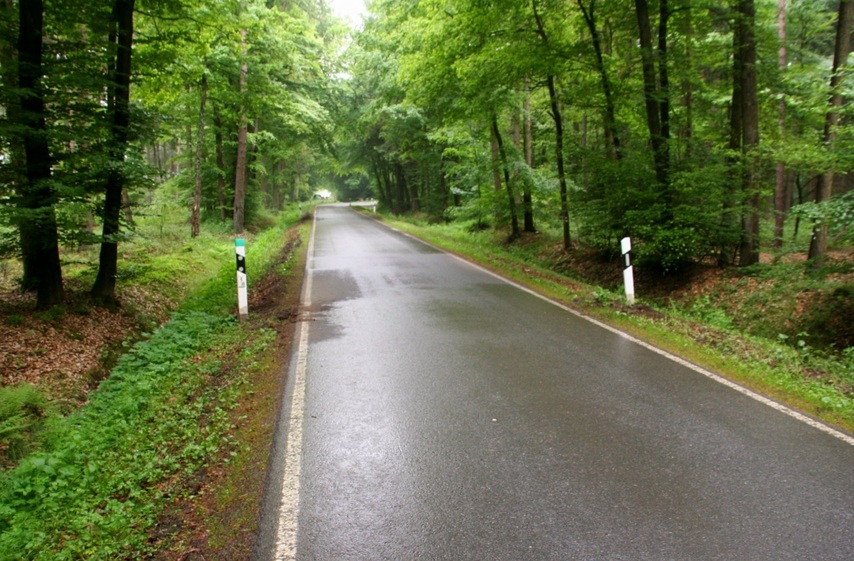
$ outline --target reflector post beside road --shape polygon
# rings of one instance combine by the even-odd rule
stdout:
[[[238,301],[238,313],[240,321],[245,321],[248,317],[248,297],[246,267],[246,253],[245,240],[238,237],[235,241],[236,265],[237,269],[236,274]]]

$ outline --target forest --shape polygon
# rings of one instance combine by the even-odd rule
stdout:
[[[2,174],[0,193],[0,256],[21,260],[21,289],[36,292],[38,309],[63,303],[63,254],[84,246],[100,246],[91,295],[108,306],[116,300],[115,279],[120,268],[118,246],[132,236],[137,219],[151,213],[156,190],[170,187],[186,208],[188,234],[197,237],[203,224],[226,224],[237,236],[254,223],[262,209],[281,210],[285,202],[309,198],[310,185],[333,173],[333,126],[344,97],[339,52],[348,31],[323,2],[299,4],[249,1],[186,2],[131,0],[113,2],[3,1],[0,53],[3,117],[0,127]]]
[[[368,0],[364,21],[351,23],[334,14],[330,0],[0,0],[0,559],[132,559],[247,558],[270,440],[288,327],[298,315],[298,287],[311,207],[330,195],[338,201],[376,200],[379,217],[468,256],[621,328],[642,330],[653,342],[849,431],[854,424],[854,282],[852,81],[849,68],[854,0]],[[245,327],[233,319],[234,238],[247,238],[251,320]],[[620,239],[631,236],[642,301],[631,307],[613,289],[620,270]]]
[[[108,4],[5,0],[0,55],[2,78],[0,255],[21,261],[20,288],[37,293],[37,307],[46,309],[63,301],[63,251],[90,244],[100,247],[91,296],[104,303],[114,302],[120,243],[133,233],[135,217],[149,212],[155,191],[169,185],[184,204],[191,235],[197,236],[202,224],[225,224],[238,235],[264,210],[276,210],[325,188],[344,200],[374,196],[392,213],[421,213],[436,221],[469,221],[476,227],[503,229],[511,242],[526,232],[558,232],[566,252],[582,247],[613,255],[623,236],[632,236],[639,263],[666,273],[702,262],[743,266],[759,263],[762,248],[781,248],[807,231],[810,267],[821,267],[830,246],[850,244],[850,132],[846,66],[851,36],[852,3],[827,0],[733,0],[728,3],[680,0],[374,1],[361,28],[352,33],[324,2],[122,0]]]
[[[845,238],[850,200],[846,96],[845,67],[851,34],[849,3],[747,0],[730,2],[618,0],[535,1],[527,2],[372,2],[373,14],[355,43],[352,71],[360,137],[350,146],[355,158],[366,165],[381,202],[395,212],[420,211],[446,219],[481,219],[506,225],[509,239],[534,230],[558,228],[567,252],[579,244],[614,253],[619,239],[630,235],[637,243],[640,262],[668,271],[710,259],[722,266],[758,264],[761,246],[780,248],[802,228],[812,229],[809,256],[817,267],[827,253],[828,240]],[[804,219],[784,229],[791,214]]]

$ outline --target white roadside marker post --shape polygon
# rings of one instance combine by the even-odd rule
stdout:
[[[629,304],[633,305],[635,301],[635,295],[633,273],[633,268],[631,264],[630,254],[631,248],[631,241],[629,237],[621,239],[621,248],[623,264],[623,274],[626,297]]]
[[[238,309],[239,319],[241,322],[247,319],[248,315],[248,303],[247,282],[245,256],[245,240],[238,237],[235,241],[236,262],[237,270],[236,275],[238,299]]]

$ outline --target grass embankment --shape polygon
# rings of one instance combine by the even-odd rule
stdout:
[[[51,408],[52,397],[28,386],[5,387],[3,392],[24,392],[13,401],[19,409],[6,412],[5,436],[26,440],[16,466],[0,474],[0,560],[124,559],[184,557],[187,538],[205,530],[181,524],[193,518],[211,479],[250,468],[262,483],[266,444],[251,451],[249,444],[276,411],[276,397],[253,400],[262,407],[247,409],[246,399],[256,394],[256,378],[273,397],[279,371],[270,374],[277,331],[263,317],[240,325],[232,314],[235,307],[233,240],[224,234],[201,241],[179,243],[176,252],[160,250],[145,258],[146,249],[126,244],[126,251],[142,251],[136,265],[124,265],[122,283],[155,286],[171,299],[184,300],[168,322],[123,354],[109,375],[86,398],[86,404],[66,414]],[[285,255],[286,232],[300,217],[295,208],[258,236],[247,235],[250,291],[272,279],[287,277],[297,238],[292,238]],[[252,515],[228,528],[232,532],[249,531],[257,504],[251,504]],[[220,505],[230,505],[228,495],[215,498]],[[229,462],[242,465],[230,470],[221,467]],[[255,298],[255,303],[264,307],[263,299]]]
[[[810,337],[797,322],[835,322],[843,326],[850,320],[836,302],[847,294],[850,309],[851,262],[845,259],[816,276],[805,275],[803,263],[787,263],[785,259],[745,270],[716,272],[716,283],[697,276],[652,298],[640,298],[634,306],[628,306],[613,279],[621,279],[619,262],[609,265],[617,274],[605,275],[608,288],[590,283],[590,271],[599,265],[578,261],[568,262],[548,235],[538,235],[509,245],[493,231],[468,229],[458,224],[433,224],[384,216],[383,220],[400,229],[460,255],[578,311],[626,331],[646,341],[842,429],[854,434],[854,349],[812,346],[827,340]],[[810,309],[796,311],[810,294]],[[646,285],[654,285],[657,279],[646,276]]]

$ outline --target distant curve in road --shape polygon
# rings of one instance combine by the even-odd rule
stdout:
[[[394,231],[339,205],[317,208],[304,297],[306,308],[293,361],[269,478],[270,488],[255,557],[259,560],[654,560],[854,560],[854,450],[849,437],[800,420],[715,380],[624,335],[569,312],[476,267]]]

